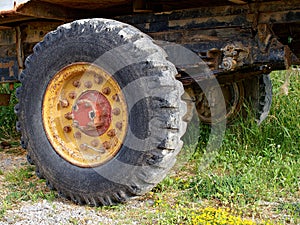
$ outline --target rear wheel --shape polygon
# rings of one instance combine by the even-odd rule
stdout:
[[[267,117],[270,111],[272,100],[272,85],[270,75],[266,74],[262,74],[243,81],[226,84],[220,84],[221,92],[222,96],[218,96],[217,87],[216,89],[209,87],[209,89],[204,91],[197,89],[189,93],[195,100],[195,104],[198,116],[200,121],[205,124],[212,124],[211,112],[212,107],[216,116],[220,120],[226,119],[227,123],[231,123],[235,119],[242,113],[242,115],[247,118],[249,109],[253,113],[258,124],[261,124]],[[225,100],[226,109],[225,118],[217,115],[224,115],[222,107],[218,110],[219,102],[219,101]]]
[[[269,74],[262,74],[260,75],[244,81],[243,80],[244,86],[247,86],[247,89],[245,89],[245,97],[247,100],[248,104],[246,105],[249,109],[245,109],[248,111],[249,110],[253,112],[255,116],[255,118],[258,124],[261,124],[267,117],[270,111],[271,106],[272,102],[272,83]]]
[[[198,115],[201,122],[205,124],[211,124],[212,122],[211,111],[213,107],[213,109],[215,114],[215,118],[220,118],[219,120],[226,119],[227,123],[231,122],[236,118],[239,113],[243,103],[244,99],[244,88],[242,82],[236,82],[228,84],[221,84],[220,87],[211,88],[207,91],[197,93],[196,98],[196,102],[195,102]],[[224,115],[223,108],[217,106],[223,105],[218,102],[224,99],[226,108],[225,119],[220,115]],[[217,91],[217,88],[221,88],[221,92]],[[218,93],[222,93],[222,96],[218,96]]]
[[[174,164],[182,145],[180,138],[185,133],[185,123],[181,121],[185,111],[185,104],[180,100],[183,93],[183,87],[175,78],[177,72],[174,66],[166,60],[164,51],[153,43],[149,37],[133,27],[117,21],[102,19],[76,21],[62,26],[45,36],[44,41],[36,45],[33,54],[26,61],[26,69],[21,76],[22,87],[19,91],[20,104],[16,107],[20,119],[19,126],[22,132],[22,146],[27,148],[30,161],[36,165],[39,176],[45,177],[49,186],[59,191],[60,194],[78,203],[85,203],[93,205],[106,205],[124,201],[130,197],[145,193],[163,179]]]

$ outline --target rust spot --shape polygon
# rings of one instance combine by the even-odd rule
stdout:
[[[69,112],[65,114],[64,117],[69,120],[73,119],[73,115],[72,112]]]
[[[103,143],[103,147],[106,149],[110,149],[111,147],[111,146],[110,142],[106,141]]]
[[[69,93],[69,98],[74,99],[77,97],[76,93],[73,91]]]
[[[107,134],[109,137],[113,137],[116,136],[116,130],[114,129],[110,129],[112,130],[109,130]]]
[[[65,133],[70,133],[72,130],[73,129],[69,126],[65,126],[63,129]]]
[[[119,102],[120,100],[119,96],[120,95],[116,94],[112,96],[112,98],[114,101]]]
[[[75,80],[77,81],[73,81],[73,85],[74,87],[79,88],[81,84],[79,80]]]
[[[65,108],[69,106],[69,104],[68,100],[64,99],[62,99],[61,101],[60,99],[60,103],[61,107]]]
[[[111,89],[108,87],[107,87],[103,89],[102,92],[103,94],[108,95],[111,93]]]

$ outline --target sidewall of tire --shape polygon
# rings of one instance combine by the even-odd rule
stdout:
[[[80,196],[112,196],[119,192],[125,192],[129,195],[141,194],[153,187],[158,182],[164,177],[166,172],[170,168],[162,168],[155,166],[147,165],[147,158],[150,152],[143,149],[152,149],[157,152],[157,147],[160,143],[145,143],[139,146],[139,149],[131,149],[123,145],[118,154],[115,158],[104,165],[96,168],[80,168],[66,161],[56,153],[46,136],[42,121],[43,97],[48,84],[55,74],[64,67],[75,62],[87,62],[97,64],[97,59],[106,52],[111,50],[121,45],[130,43],[143,38],[150,39],[139,32],[132,36],[130,40],[121,37],[119,31],[128,25],[117,26],[107,32],[105,22],[100,22],[97,29],[90,27],[90,31],[80,32],[80,26],[88,30],[89,26],[83,23],[75,23],[58,28],[58,30],[46,36],[44,41],[39,44],[35,47],[34,54],[26,61],[27,67],[24,73],[26,78],[23,82],[24,90],[21,96],[21,116],[24,136],[28,139],[28,148],[34,160],[40,171],[54,187],[62,192],[70,198],[74,192]],[[131,82],[141,78],[141,76],[160,76],[160,68],[150,62],[142,61],[121,69],[113,75],[122,88]],[[135,109],[141,113],[146,111],[153,106],[153,102],[150,101]],[[133,86],[136,90],[136,94],[143,93],[147,88],[147,84],[139,83]],[[145,176],[145,170],[159,177],[154,183],[153,179],[149,182],[141,177]],[[165,61],[163,66],[168,70],[175,75],[176,71],[175,67]],[[179,84],[170,75],[169,80],[174,87]],[[67,26],[79,26],[79,28],[66,29]],[[180,91],[173,90],[180,98]],[[165,130],[161,130],[162,134],[168,135]],[[179,149],[173,149],[168,152],[175,152]],[[167,88],[164,88],[166,96],[168,94]],[[124,93],[127,100],[131,98]],[[108,171],[112,177],[107,177]],[[120,183],[114,181],[120,178]],[[126,71],[126,77],[122,71],[122,70]],[[129,140],[127,135],[125,142]],[[127,184],[122,182],[126,180]],[[174,160],[172,159],[170,165]]]

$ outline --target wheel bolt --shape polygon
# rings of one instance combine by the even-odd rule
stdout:
[[[84,85],[86,88],[91,88],[93,84],[92,83],[91,81],[86,81]]]
[[[112,99],[117,102],[121,101],[120,100],[118,94],[116,94],[112,96]]]
[[[116,126],[120,131],[122,128],[122,123],[121,122],[117,122],[116,125]]]
[[[109,130],[107,134],[109,137],[113,137],[116,136],[116,132],[115,129],[110,129],[112,130]]]
[[[69,120],[73,119],[73,114],[70,112],[69,112],[65,114],[64,117]]]
[[[69,98],[74,99],[75,99],[77,95],[76,94],[75,92],[70,92],[69,94]]]
[[[74,135],[74,138],[79,139],[81,138],[81,134],[78,130]]]
[[[63,129],[65,133],[70,133],[72,129],[70,126],[65,126]]]
[[[93,147],[97,147],[99,145],[99,141],[95,139],[95,140],[92,141],[91,144]]]
[[[108,95],[111,93],[111,89],[108,87],[107,87],[102,90],[103,94]]]
[[[95,83],[99,84],[103,82],[103,78],[99,76],[95,76],[94,79]]]
[[[112,110],[112,113],[115,115],[119,115],[121,111],[120,110],[119,108],[116,108]]]
[[[106,141],[103,143],[103,147],[106,149],[110,149],[111,147],[111,146],[110,142]]]
[[[87,150],[87,148],[86,144],[81,144],[80,147],[81,150]]]
[[[61,102],[60,103],[61,107],[65,108],[69,106],[69,104],[68,100],[64,99],[59,101]]]
[[[73,86],[77,88],[79,88],[81,84],[79,80],[75,80],[74,82],[73,80]]]

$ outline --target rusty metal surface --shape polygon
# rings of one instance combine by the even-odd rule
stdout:
[[[238,71],[243,68],[254,69],[266,64],[275,69],[282,69],[292,64],[299,64],[300,50],[300,0],[281,1],[277,0],[270,1],[222,0],[211,1],[205,0],[180,0],[176,1],[170,0],[136,0],[132,1],[124,0],[22,0],[16,1],[10,0],[6,4],[0,3],[0,49],[0,75],[2,80],[11,80],[17,77],[15,70],[21,71],[23,67],[22,61],[31,53],[34,44],[42,40],[46,33],[54,29],[59,25],[77,19],[99,17],[110,17],[133,25],[154,38],[152,39],[178,43],[186,47],[199,55],[216,74],[220,75]],[[14,65],[6,63],[13,61]],[[178,68],[183,71],[187,68]]]
[[[10,94],[6,94],[0,93],[0,106],[8,106],[10,101]]]
[[[9,57],[3,58],[0,57],[0,83],[5,82],[13,82],[18,80],[18,75],[19,69],[17,59],[13,57]]]
[[[89,63],[79,63],[71,64],[59,71],[50,82],[46,90],[43,102],[43,121],[46,133],[55,151],[66,160],[75,165],[82,167],[94,167],[102,164],[106,162],[116,155],[120,148],[126,135],[128,120],[126,100],[117,82],[106,72],[99,67]]]
[[[279,0],[273,1],[264,1],[260,0],[256,1],[216,0],[217,1],[200,0],[180,0],[176,1],[166,0],[154,0],[152,1],[138,0],[58,0],[10,0],[0,3],[0,14],[2,17],[0,20],[0,24],[4,24],[39,18],[53,19],[66,21],[86,17],[111,17],[121,15],[130,14],[134,12],[160,12],[174,10],[193,8],[206,8],[206,14],[214,15],[215,7],[222,6],[221,11],[226,12],[228,7],[235,7],[233,6],[243,7],[246,9],[250,9],[255,12],[259,12],[262,21],[279,20],[286,16],[284,12],[282,15],[278,14],[278,8],[282,11],[290,9],[293,6],[299,5],[299,1],[295,0],[289,1],[288,3]],[[260,14],[263,12],[275,12],[272,14],[264,15]],[[265,5],[262,8],[260,5],[261,3]],[[294,18],[290,15],[287,19]]]

